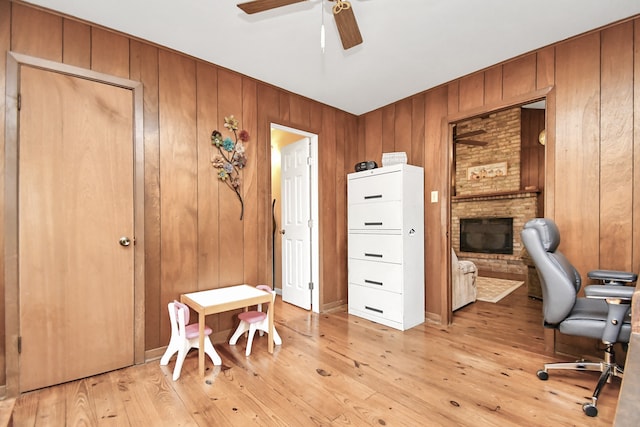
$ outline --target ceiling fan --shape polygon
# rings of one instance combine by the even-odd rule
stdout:
[[[337,28],[342,42],[343,48],[346,50],[363,42],[361,34],[350,2],[341,0],[327,0],[335,3],[332,9]],[[237,4],[238,7],[248,14],[253,14],[309,0],[254,0],[248,2]]]
[[[482,141],[470,139],[469,138],[480,135],[487,132],[484,130],[478,130],[460,134],[457,134],[455,126],[454,131],[453,138],[455,143],[470,145],[479,146],[483,146],[487,145],[487,141]]]

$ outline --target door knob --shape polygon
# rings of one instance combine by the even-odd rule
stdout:
[[[119,244],[122,246],[126,247],[130,245],[131,243],[130,239],[128,237],[124,236],[119,239]]]
[[[283,228],[280,232],[280,234],[284,235],[285,234],[285,230]]]

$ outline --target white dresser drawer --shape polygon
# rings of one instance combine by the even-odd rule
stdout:
[[[367,203],[360,203],[349,205],[348,214],[348,226],[349,230],[402,230],[403,213],[401,201],[391,201],[389,202]]]
[[[349,284],[349,312],[353,314],[363,314],[368,318],[375,321],[375,318],[386,319],[395,322],[402,322],[402,295],[381,290],[377,290],[352,284]]]
[[[402,196],[402,174],[398,171],[388,172],[377,175],[365,176],[348,179],[348,204],[359,203],[380,202],[394,200],[401,200]]]
[[[348,311],[350,315],[358,316],[380,324],[403,331],[425,322],[424,247],[424,172],[421,167],[405,164],[394,164],[375,169],[352,173],[347,175],[348,205]]]
[[[403,235],[392,235],[349,233],[348,240],[348,257],[351,258],[372,261],[377,261],[389,263],[402,263],[402,257]]]
[[[396,293],[402,293],[403,266],[399,264],[387,263],[371,261],[366,261],[353,259],[349,261],[348,272],[348,279],[349,283],[358,285],[370,288],[383,290]]]

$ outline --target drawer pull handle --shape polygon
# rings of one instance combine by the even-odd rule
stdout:
[[[366,253],[365,252],[364,256],[368,257],[383,258],[383,256],[382,254]]]
[[[376,312],[380,314],[383,314],[383,310],[367,306],[365,306],[365,309]]]
[[[364,196],[364,199],[367,200],[371,199],[382,198],[383,196],[382,194],[378,194],[376,195],[372,195]]]
[[[381,222],[365,222],[364,225],[367,226],[381,226],[384,224]]]
[[[365,279],[364,282],[369,284],[380,285],[378,286],[383,286],[383,282],[373,281],[374,280]]]

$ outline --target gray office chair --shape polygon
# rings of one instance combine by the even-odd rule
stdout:
[[[605,344],[604,362],[549,363],[536,373],[539,379],[547,381],[549,369],[569,369],[581,371],[600,371],[601,375],[592,397],[592,401],[583,404],[583,410],[587,416],[597,417],[597,401],[601,390],[612,377],[623,377],[623,369],[615,362],[614,344],[619,343],[628,344],[631,332],[630,317],[630,303],[634,290],[633,286],[623,286],[637,281],[637,274],[626,272],[607,270],[595,270],[588,273],[589,278],[602,284],[585,286],[584,292],[586,297],[576,297],[581,285],[581,276],[558,249],[560,236],[557,226],[551,219],[537,218],[526,223],[521,233],[523,244],[534,262],[540,279],[543,298],[544,327],[556,329],[563,334],[599,339]]]

